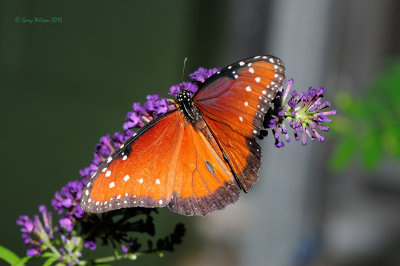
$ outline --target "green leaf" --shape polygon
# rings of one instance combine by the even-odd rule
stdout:
[[[378,133],[371,130],[370,129],[366,138],[365,137],[363,163],[366,168],[371,169],[376,167],[380,160],[382,152],[381,151],[379,134]]]
[[[58,260],[58,258],[56,257],[51,257],[47,259],[43,265],[44,266],[49,266],[54,262]]]
[[[0,258],[4,260],[10,264],[12,265],[20,261],[20,259],[15,253],[8,249],[2,246],[0,246]]]
[[[54,253],[50,252],[46,252],[42,254],[41,253],[41,257],[48,258],[56,256]]]
[[[12,265],[15,266],[24,266],[26,262],[27,262],[33,257],[29,257],[28,256],[21,258],[19,261]]]
[[[354,153],[356,145],[356,141],[354,137],[347,136],[344,141],[338,144],[338,145],[334,153],[330,162],[330,167],[334,170],[336,171],[343,170],[350,162],[351,157]]]

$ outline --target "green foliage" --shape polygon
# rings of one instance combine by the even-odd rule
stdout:
[[[2,246],[0,246],[0,258],[11,265],[16,266],[21,266],[25,265],[25,261],[26,263],[30,258],[31,257],[27,257],[19,258],[15,253],[8,249]]]
[[[339,141],[331,161],[331,165],[334,170],[341,170],[348,166],[353,158],[360,158],[361,163],[366,169],[371,170],[375,169],[384,158],[388,156],[400,159],[400,60],[396,60],[385,69],[382,74],[371,83],[366,93],[362,95],[352,95],[348,93],[341,93],[337,96],[335,105],[339,108],[339,112],[331,128],[336,132],[339,137]]]

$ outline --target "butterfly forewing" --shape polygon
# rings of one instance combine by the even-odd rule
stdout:
[[[91,212],[103,212],[124,207],[150,207],[165,206],[169,201],[171,196],[174,183],[174,167],[170,167],[180,149],[184,124],[183,117],[176,109],[176,111],[165,115],[155,120],[145,128],[138,132],[138,135],[129,140],[119,148],[116,151],[108,162],[101,166],[95,174],[89,181],[82,194],[81,205],[84,210]]]
[[[203,117],[217,141],[226,155],[229,163],[243,189],[247,192],[258,179],[258,171],[260,167],[261,150],[256,140],[263,123],[264,116],[268,110],[270,104],[284,80],[284,66],[280,59],[272,56],[260,56],[241,61],[225,68],[220,71],[207,80],[194,97],[194,102],[200,111]]]

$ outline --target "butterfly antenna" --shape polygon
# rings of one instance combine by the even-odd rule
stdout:
[[[183,84],[183,80],[185,68],[186,62],[188,58],[186,57],[185,57],[183,65],[182,74],[182,78],[181,79]]]

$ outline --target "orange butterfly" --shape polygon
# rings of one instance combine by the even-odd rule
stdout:
[[[283,61],[273,56],[257,56],[252,58],[240,61],[224,68],[207,79],[200,86],[193,99],[185,89],[177,95],[178,108],[161,115],[143,127],[116,150],[91,178],[82,192],[81,206],[86,212],[100,213],[120,208],[137,207],[163,207],[167,205],[172,211],[185,215],[205,215],[215,210],[224,208],[238,199],[241,187],[246,193],[258,179],[258,172],[261,165],[261,149],[255,140],[262,128],[264,116],[285,78]]]

